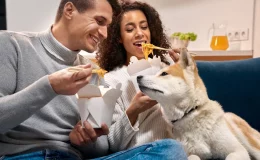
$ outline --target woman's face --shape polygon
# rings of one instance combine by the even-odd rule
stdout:
[[[120,26],[121,39],[120,41],[123,45],[127,53],[127,61],[128,63],[131,56],[135,56],[139,59],[145,58],[144,57],[144,55],[142,51],[142,47],[141,44],[144,43],[150,43],[150,32],[148,24],[146,17],[142,11],[138,10],[132,10],[134,11],[129,11],[123,14],[122,19]]]

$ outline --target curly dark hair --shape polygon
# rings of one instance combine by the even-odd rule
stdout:
[[[146,3],[135,1],[137,2],[129,3],[123,3],[121,12],[112,22],[109,28],[108,29],[108,35],[107,39],[101,42],[99,46],[99,49],[97,53],[97,60],[100,67],[108,71],[112,71],[114,69],[118,67],[121,67],[126,64],[127,58],[126,51],[122,43],[120,43],[121,36],[120,33],[120,25],[122,18],[123,14],[129,11],[138,10],[142,11],[145,15],[146,16],[151,35],[151,44],[153,44],[157,46],[167,48],[171,48],[170,44],[167,37],[164,32],[163,26],[158,13],[155,9]],[[167,52],[166,51],[160,50],[154,50],[154,52],[153,52],[156,56],[160,56],[162,60],[166,63],[165,58],[161,55]]]

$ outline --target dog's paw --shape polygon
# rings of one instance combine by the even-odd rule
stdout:
[[[196,155],[190,155],[188,158],[188,160],[202,160]]]

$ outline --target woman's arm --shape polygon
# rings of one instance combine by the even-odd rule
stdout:
[[[138,121],[134,124],[136,125],[132,125],[129,119],[121,102],[123,102],[119,99],[115,107],[115,110],[113,115],[112,124],[110,128],[109,129],[108,139],[110,147],[111,152],[115,152],[126,149],[128,145],[129,145],[132,138],[136,133],[139,129],[139,125]]]
[[[125,111],[124,107],[125,108],[119,100],[115,107],[115,111],[113,117],[113,122],[112,120],[113,125],[110,128],[110,132],[108,136],[109,141],[110,145],[110,149],[113,151],[118,151],[126,149],[130,144],[133,137],[139,129],[139,123],[138,118],[139,114],[153,107],[157,102],[153,100],[152,100],[147,96],[145,96],[142,92],[138,92],[134,97],[126,111]]]

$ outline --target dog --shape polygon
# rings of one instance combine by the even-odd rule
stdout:
[[[250,160],[250,158],[257,160],[260,160],[260,134],[241,118],[232,113],[225,113],[219,103],[209,99],[205,86],[198,73],[198,69],[192,55],[183,50],[177,63],[162,69],[160,72],[155,75],[138,76],[137,80],[139,87],[142,92],[158,102],[162,107],[164,117],[169,124],[172,125],[173,131],[173,138],[181,143],[187,153],[189,160],[210,159],[243,160]]]

